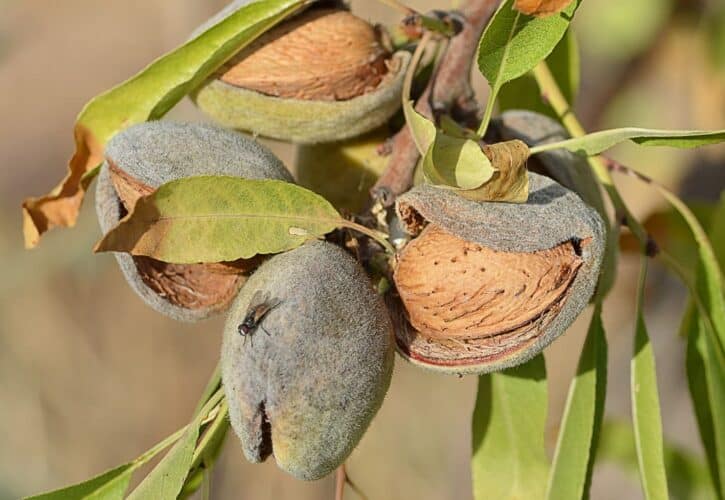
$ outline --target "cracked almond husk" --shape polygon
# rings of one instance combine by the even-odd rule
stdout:
[[[291,177],[280,160],[264,147],[238,133],[214,126],[157,121],[144,123],[131,127],[116,135],[106,147],[106,158],[98,178],[96,204],[99,221],[103,232],[107,233],[132,209],[139,197],[150,194],[161,185],[176,179],[198,175],[228,175],[254,179],[276,179],[292,181]],[[152,308],[176,320],[197,321],[226,310],[251,272],[261,263],[261,257],[224,263],[170,264],[147,257],[115,253],[119,266],[132,289]]]
[[[595,289],[604,249],[605,233],[601,217],[574,193],[546,177],[530,172],[530,196],[525,204],[478,202],[465,199],[450,191],[427,185],[418,186],[398,199],[396,209],[404,228],[414,237],[397,255],[393,278],[400,300],[395,307],[396,342],[399,352],[413,363],[434,370],[457,374],[486,373],[517,365],[531,359],[565,331],[586,306]]]
[[[390,53],[380,30],[342,8],[325,5],[313,7],[273,28],[237,54],[191,96],[199,108],[222,125],[297,143],[332,142],[357,136],[383,125],[400,106],[403,79],[409,56],[408,52]],[[217,21],[248,1],[234,2],[211,21]],[[196,30],[202,31],[209,23]]]

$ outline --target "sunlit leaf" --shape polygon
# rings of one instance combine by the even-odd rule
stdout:
[[[546,373],[543,356],[539,355],[530,362],[505,371],[479,377],[478,393],[472,422],[473,448],[472,469],[474,498],[478,500],[499,499],[519,499],[534,500],[543,498],[549,469],[544,442],[547,407],[547,392]]]
[[[563,148],[578,154],[593,156],[609,149],[618,144],[629,140],[644,146],[666,146],[680,148],[690,148],[719,143],[725,141],[725,130],[710,131],[662,130],[639,128],[622,128],[596,132],[559,142],[543,145],[532,149],[532,154],[549,150]]]
[[[584,346],[581,353],[576,376],[570,386],[567,402],[562,420],[547,490],[547,498],[553,500],[578,500],[585,497],[589,488],[603,414],[606,391],[607,367],[607,344],[603,327],[600,307],[597,306],[592,319]]]
[[[137,466],[132,462],[112,469],[98,476],[78,484],[51,492],[27,498],[26,500],[122,500],[128,487],[131,477]]]
[[[573,0],[516,0],[515,4],[515,8],[524,14],[538,16],[544,16],[551,15],[562,10],[570,4]]]
[[[23,228],[26,247],[36,247],[42,234],[55,226],[70,227],[74,225],[86,190],[93,176],[86,174],[101,164],[105,144],[113,135],[134,124],[160,118],[190,91],[199,85],[227,60],[265,31],[307,4],[311,0],[266,0],[247,4],[205,32],[155,61],[132,78],[95,98],[84,107],[77,119],[74,131],[76,150],[69,163],[67,176],[47,195],[37,198],[28,198],[23,204]]]
[[[580,63],[579,52],[574,31],[568,28],[565,35],[556,46],[550,55],[546,58],[546,62],[563,95],[571,107],[574,105],[579,88],[580,72]],[[558,119],[555,112],[544,98],[533,75],[528,73],[503,85],[498,96],[499,111],[503,111],[515,109],[524,109],[534,111]]]
[[[331,231],[341,224],[341,217],[328,201],[313,192],[291,183],[275,180],[254,180],[225,176],[197,176],[173,181],[163,185],[150,195],[140,198],[131,212],[97,244],[96,251],[117,251],[149,256],[166,262],[183,263],[231,261],[260,254],[271,254],[289,250]]]
[[[525,15],[513,8],[514,0],[507,0],[499,9],[482,35],[478,49],[478,62],[479,68],[493,90],[492,97],[494,97],[505,83],[521,76],[532,69],[549,55],[564,35],[579,4],[578,0],[571,3],[559,14],[543,18],[538,18]]]
[[[664,454],[669,488],[673,498],[682,500],[711,499],[713,491],[707,468],[703,460],[687,450],[665,441],[664,448]],[[628,422],[605,420],[602,426],[596,459],[598,463],[607,462],[616,464],[632,475],[638,476],[638,464],[633,427]]]
[[[706,319],[709,313],[707,308],[702,304],[703,298],[698,298],[704,286],[696,286],[695,299],[691,300],[680,331],[687,337],[687,353],[686,362],[688,383],[702,443],[705,450],[712,481],[721,499],[725,497],[725,421],[722,417],[725,413],[725,352],[715,330],[718,323],[712,319]],[[720,202],[712,218],[710,236],[715,264],[725,262],[725,196]],[[705,267],[701,258],[696,280],[699,284],[709,278],[705,275],[712,270],[712,265]],[[695,307],[698,300],[699,306]]]
[[[633,422],[641,482],[645,497],[649,500],[661,499],[665,500],[669,499],[664,461],[662,427],[654,355],[645,323],[643,308],[648,256],[642,257],[642,267],[638,289],[634,351],[631,363],[631,385]]]
[[[201,425],[204,420],[214,408],[223,398],[223,391],[219,390],[216,395],[209,400],[203,409],[188,426],[180,438],[159,463],[129,495],[128,500],[176,500],[183,486],[191,468]]]

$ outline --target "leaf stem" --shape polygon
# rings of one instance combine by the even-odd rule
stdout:
[[[356,231],[366,235],[378,242],[385,250],[388,254],[393,255],[395,254],[395,250],[391,243],[389,242],[385,233],[371,229],[363,225],[341,218],[339,224],[340,227],[345,227]]]
[[[562,123],[572,137],[581,137],[586,133],[557,84],[546,62],[542,61],[533,69],[533,75],[544,97],[552,107]],[[614,206],[617,216],[624,220],[640,244],[640,248],[643,254],[647,254],[651,242],[646,230],[633,215],[621,196],[615,185],[608,169],[603,159],[599,156],[594,156],[587,159],[595,175],[606,191]]]
[[[491,119],[497,96],[502,86],[501,77],[503,71],[503,67],[507,62],[508,55],[510,51],[511,41],[517,28],[521,13],[517,11],[513,24],[508,36],[508,40],[505,46],[500,65],[495,82],[491,86],[491,91],[488,97],[486,108],[483,119],[478,130],[478,134],[481,138],[485,135]]]

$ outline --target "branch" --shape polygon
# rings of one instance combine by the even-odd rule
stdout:
[[[446,113],[465,115],[476,114],[478,110],[470,83],[470,76],[473,62],[481,33],[495,11],[501,0],[469,0],[461,11],[464,17],[462,30],[451,39],[436,72],[416,104],[416,109],[425,116],[433,118],[434,112],[438,115]],[[386,207],[392,206],[397,196],[408,190],[412,186],[414,172],[419,159],[419,154],[407,124],[392,138],[392,152],[386,169],[371,190],[373,204],[380,203]]]

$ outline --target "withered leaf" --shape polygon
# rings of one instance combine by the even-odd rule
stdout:
[[[542,17],[554,14],[566,8],[573,0],[516,0],[515,5],[515,9],[525,14],[538,17]]]
[[[458,191],[461,196],[476,201],[497,201],[519,203],[525,203],[528,198],[529,183],[526,164],[530,153],[527,145],[519,140],[512,140],[482,147],[484,152],[494,169],[494,174],[487,182],[478,188]]]
[[[102,161],[104,146],[113,135],[134,124],[159,118],[237,52],[271,27],[300,9],[312,0],[266,0],[245,5],[200,35],[158,59],[132,78],[91,100],[79,114],[74,131],[76,150],[69,163],[67,176],[48,195],[26,199],[23,204],[23,230],[26,249],[36,247],[43,233],[54,227],[72,227],[75,223],[87,188],[94,176],[92,172]]]

